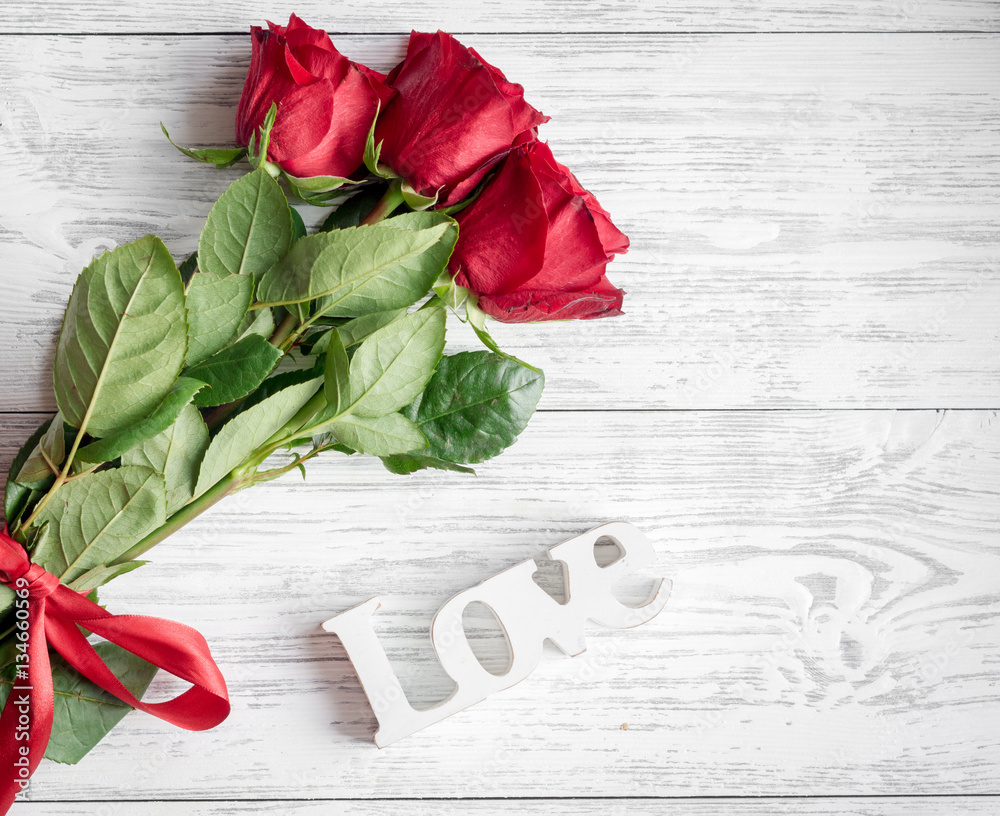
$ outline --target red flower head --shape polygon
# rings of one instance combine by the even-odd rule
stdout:
[[[389,75],[388,82],[398,94],[385,108],[376,127],[375,143],[382,142],[381,160],[409,183],[417,193],[430,197],[438,195],[442,204],[456,203],[472,191],[492,165],[501,160],[519,142],[533,137],[533,129],[548,119],[524,100],[522,86],[508,81],[501,71],[483,60],[474,50],[464,47],[450,35],[440,31],[435,34],[412,32],[405,59]]]
[[[346,58],[338,52],[325,32],[311,27],[292,14],[287,28],[269,23],[269,30],[252,27],[253,48],[251,63],[237,111],[236,126],[238,144],[245,146],[261,125],[273,103],[277,103],[278,111],[267,158],[291,175],[299,177],[330,176],[347,177],[362,164],[365,144],[380,101],[385,104],[393,93],[383,82],[383,76]]]
[[[628,238],[612,224],[609,215],[565,167],[555,160],[547,144],[536,142],[514,150],[477,200],[456,216],[460,226],[459,239],[450,263],[456,282],[478,295],[480,309],[504,323],[606,317],[620,314],[624,292],[611,285],[605,273],[609,261],[628,250]]]

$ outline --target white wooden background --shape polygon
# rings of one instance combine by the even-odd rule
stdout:
[[[234,176],[183,160],[158,134],[161,118],[183,143],[225,143],[250,52],[245,27],[292,11],[335,32],[344,52],[383,70],[401,56],[409,27],[451,29],[527,87],[529,99],[553,117],[544,134],[632,237],[633,251],[612,266],[611,278],[629,291],[625,318],[497,331],[506,346],[546,368],[549,382],[540,413],[515,447],[470,478],[438,473],[400,479],[363,460],[321,460],[303,485],[294,475],[230,499],[153,552],[154,563],[106,588],[111,608],[169,617],[195,625],[207,636],[231,685],[234,713],[218,730],[192,735],[134,714],[77,767],[43,766],[23,813],[54,814],[552,814],[998,814],[1000,806],[1000,399],[1000,4],[978,0],[645,3],[536,0],[506,4],[418,0],[265,2],[5,0],[0,38],[0,466],[54,404],[48,378],[59,317],[76,273],[98,250],[156,230],[179,257],[192,249],[209,205]],[[381,752],[371,742],[374,720],[343,651],[317,624],[372,594],[384,597],[380,632],[408,691],[428,702],[447,687],[425,636],[431,614],[447,596],[594,525],[618,517],[636,522],[656,542],[660,573],[675,580],[672,601],[660,619],[626,634],[593,629],[589,653],[572,660],[555,653],[522,685]]]

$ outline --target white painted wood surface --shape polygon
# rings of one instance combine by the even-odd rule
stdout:
[[[622,319],[497,331],[504,344],[548,373],[543,408],[996,407],[1000,383],[1000,227],[1000,50],[995,36],[929,35],[637,36],[633,37],[477,36],[466,39],[529,86],[529,97],[554,118],[543,130],[558,154],[592,187],[633,240],[633,251],[610,266],[610,277],[630,292]],[[233,114],[248,59],[248,41],[244,38],[44,37],[8,38],[0,56],[4,104],[0,109],[0,189],[18,191],[0,201],[0,244],[6,279],[0,310],[0,342],[12,355],[0,374],[0,410],[51,410],[50,361],[61,312],[77,273],[97,250],[156,230],[179,257],[192,249],[207,209],[234,175],[194,163],[173,150],[158,131],[161,118],[180,141],[203,144],[231,140]],[[337,39],[346,52],[384,69],[401,55],[405,37],[343,37]]]
[[[998,802],[992,797],[976,798],[933,797],[876,799],[847,797],[842,799],[734,799],[695,800],[519,799],[503,801],[377,801],[298,802],[216,803],[191,802],[177,803],[141,803],[142,816],[230,816],[238,813],[247,816],[272,816],[280,805],[280,813],[289,816],[436,816],[631,816],[715,816],[722,813],[732,816],[926,816],[995,816]],[[135,813],[136,804],[129,803],[33,803],[28,811],[34,816],[116,816]]]
[[[430,31],[441,27],[453,32],[614,32],[618,33],[768,31],[997,31],[1000,27],[1000,7],[990,0],[808,0],[796,3],[785,0],[673,2],[667,0],[519,0],[515,2],[489,2],[479,0],[381,0],[377,4],[360,0],[343,0],[333,5],[325,0],[217,0],[209,5],[199,0],[175,0],[111,3],[104,0],[6,0],[4,7],[5,29],[13,32],[115,33],[242,31],[266,18],[283,23],[292,11],[310,22],[322,19],[327,30],[343,32],[408,33],[411,28]]]
[[[58,319],[77,271],[100,249],[156,230],[178,256],[192,249],[205,212],[233,175],[187,162],[159,137],[160,118],[182,142],[226,141],[249,52],[245,35],[150,36],[162,32],[233,32],[292,10],[331,29],[347,54],[385,69],[400,56],[409,26],[483,32],[463,37],[527,87],[529,98],[554,117],[545,135],[633,238],[633,252],[612,266],[612,277],[631,293],[625,319],[499,331],[503,342],[548,372],[542,412],[511,451],[470,478],[438,473],[398,479],[371,462],[333,458],[315,463],[304,486],[293,475],[233,498],[152,552],[153,563],[109,586],[103,597],[113,608],[181,619],[206,633],[232,686],[234,714],[220,730],[190,735],[134,714],[77,767],[42,766],[25,814],[402,814],[991,814],[1000,811],[1000,641],[1000,418],[1000,229],[1000,44],[997,32],[1000,5],[976,0],[916,0],[670,4],[549,0],[513,4],[400,2],[295,3],[7,1],[0,44],[0,346],[0,468],[53,404],[47,380]],[[376,593],[387,602],[379,631],[406,689],[427,704],[448,692],[425,635],[431,614],[449,595],[600,522],[618,517],[640,525],[660,554],[656,571],[675,580],[671,604],[653,623],[624,633],[592,629],[589,653],[571,660],[552,650],[526,682],[380,753],[370,742],[375,722],[345,656],[319,622]]]
[[[291,478],[238,494],[156,550],[154,563],[109,586],[102,598],[116,610],[137,609],[197,624],[212,644],[233,691],[234,712],[223,728],[202,734],[183,734],[147,717],[131,716],[83,764],[41,768],[33,790],[37,799],[228,799],[510,796],[744,796],[994,792],[1000,755],[1000,699],[996,679],[999,632],[1000,419],[992,412],[694,412],[605,414],[568,412],[541,414],[507,456],[481,468],[476,480],[446,473],[390,480],[377,463],[356,459],[319,461],[304,485]],[[319,622],[377,592],[386,602],[377,629],[408,693],[427,704],[449,690],[434,664],[426,630],[431,614],[450,594],[603,520],[628,517],[649,535],[660,557],[654,573],[674,579],[669,608],[652,623],[622,633],[593,628],[588,655],[563,659],[554,650],[526,682],[380,752],[370,743],[375,721],[343,652]],[[28,417],[7,417],[1,437],[6,453],[28,431]],[[143,757],[139,772],[121,757]]]

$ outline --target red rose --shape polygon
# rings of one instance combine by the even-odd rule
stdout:
[[[238,144],[245,146],[261,125],[273,102],[278,104],[278,113],[271,137],[267,158],[291,175],[299,177],[330,176],[347,177],[362,164],[365,144],[380,101],[384,104],[392,94],[382,81],[383,76],[346,58],[338,52],[325,32],[312,28],[292,14],[287,28],[269,23],[269,30],[252,27],[253,48],[251,63],[237,111],[236,126]]]
[[[474,50],[464,47],[450,35],[439,31],[435,34],[412,32],[405,59],[389,74],[387,81],[398,93],[385,108],[376,127],[375,143],[382,142],[381,160],[409,183],[417,193],[430,197],[438,195],[442,204],[456,203],[471,192],[492,165],[501,160],[517,142],[533,137],[532,130],[548,119],[524,100],[522,86],[509,82],[500,70],[483,60]]]
[[[605,317],[621,314],[623,292],[612,285],[605,276],[606,267],[613,256],[628,251],[628,238],[614,226],[607,213],[566,168],[557,162],[546,144],[537,142],[514,150],[480,196],[456,216],[460,226],[459,239],[450,263],[456,282],[477,294],[480,309],[504,323]]]

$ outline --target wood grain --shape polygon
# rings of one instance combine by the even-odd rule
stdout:
[[[361,33],[446,29],[455,32],[606,32],[625,33],[685,31],[723,32],[792,31],[1000,31],[1000,9],[988,0],[828,0],[799,3],[771,0],[749,3],[726,0],[681,4],[664,0],[524,0],[514,3],[493,3],[482,0],[443,3],[439,0],[381,0],[377,5],[361,0],[344,0],[333,6],[322,0],[218,0],[210,5],[194,0],[116,3],[105,0],[45,0],[7,0],[4,7],[5,30],[26,33],[199,32],[242,31],[267,19],[283,23],[292,11],[312,24],[333,31]]]
[[[78,767],[42,767],[32,789],[41,800],[571,796],[733,796],[994,793],[1000,764],[1000,700],[996,678],[1000,631],[1000,419],[995,412],[797,412],[557,413],[539,415],[513,449],[471,478],[448,473],[392,478],[376,462],[336,457],[316,463],[304,484],[291,476],[230,498],[154,551],[152,564],[107,587],[101,598],[112,609],[169,617],[198,626],[208,639],[230,684],[235,710],[223,728],[201,734],[184,733],[133,714]],[[625,633],[593,628],[588,654],[572,660],[552,652],[528,681],[381,752],[371,742],[374,720],[344,653],[318,625],[331,615],[377,593],[384,599],[379,631],[409,693],[426,703],[448,691],[447,679],[435,668],[426,633],[432,612],[450,595],[597,523],[626,517],[648,532],[660,555],[658,572],[675,580],[672,600],[659,619]],[[40,417],[7,416],[0,432],[4,462]],[[158,680],[153,700],[170,684]],[[141,757],[139,769],[120,759]]]
[[[633,250],[611,266],[610,276],[627,290],[626,317],[592,322],[497,329],[503,345],[547,371],[543,408],[996,407],[1000,376],[1000,227],[1000,50],[993,36],[936,35],[586,37],[481,35],[466,39],[529,88],[528,97],[554,117],[542,133],[631,235]],[[0,305],[0,344],[10,352],[0,375],[0,411],[51,410],[49,370],[60,315],[77,272],[99,250],[156,230],[179,257],[192,249],[208,207],[237,171],[223,172],[185,160],[158,133],[161,119],[183,143],[226,143],[249,54],[246,37],[177,38],[161,37],[9,37],[0,53],[0,146],[6,159],[1,165],[0,242],[5,284]],[[383,69],[400,57],[405,42],[398,36],[344,36],[337,41],[347,53]],[[455,348],[476,345],[468,333],[454,332]]]
[[[993,816],[997,811],[998,799],[970,797],[904,798],[886,799],[862,798],[808,799],[725,799],[641,800],[587,799],[551,800],[542,799],[434,801],[341,801],[333,802],[271,801],[251,803],[223,802],[141,803],[143,816],[216,816],[272,814],[278,809],[289,816],[327,816],[332,812],[340,816],[454,816],[478,816],[482,814],[541,816],[624,816],[628,814],[648,814],[656,816],[825,816],[848,814],[852,816]],[[124,802],[105,802],[96,809],[94,803],[70,803],[48,804],[32,802],[30,812],[35,816],[113,816],[134,813],[135,804]]]

